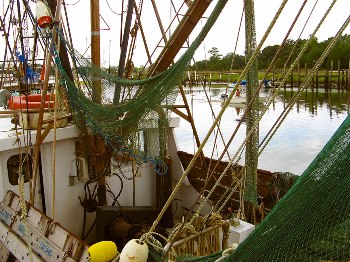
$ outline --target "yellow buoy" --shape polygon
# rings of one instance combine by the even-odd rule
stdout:
[[[106,262],[110,261],[118,255],[118,253],[117,248],[115,243],[111,241],[103,241],[96,243],[88,248],[88,250],[90,257],[90,261],[93,262]]]
[[[125,245],[121,253],[120,258],[120,262],[146,262],[148,258],[148,254],[149,252],[148,247],[146,243],[140,240],[136,239],[132,239]]]

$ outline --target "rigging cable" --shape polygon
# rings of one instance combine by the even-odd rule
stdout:
[[[116,15],[120,16],[124,14],[123,13],[126,13],[125,12],[122,8],[122,13],[121,13],[119,13],[119,14],[112,9],[110,5],[108,0],[106,0],[107,6],[109,7],[110,11]],[[124,3],[124,0],[123,1]]]
[[[296,17],[289,30],[282,43],[280,47],[277,51],[272,61],[270,66],[267,71],[265,75],[266,76],[271,69],[278,56],[278,55],[281,51],[284,44],[287,40],[288,36],[293,28],[295,24],[295,23],[299,16],[307,0],[306,0],[300,9],[300,10],[297,17]],[[245,116],[247,112],[250,108],[252,104],[252,102],[250,102],[247,106],[247,108],[244,113],[241,120],[238,124],[229,141],[227,147],[225,147],[222,154],[218,160],[217,164],[214,168],[213,173],[215,171],[218,165],[219,161],[221,161],[225,153],[228,149],[228,147],[231,143],[243,121],[242,120]],[[229,162],[229,166],[232,165],[233,161],[239,154],[238,152],[242,152],[240,153],[241,155],[245,145],[245,144],[246,139],[242,144],[240,148],[238,149],[234,159]],[[259,88],[254,95],[255,99],[257,95],[262,84],[260,84]],[[239,158],[238,159],[234,164],[238,164]],[[251,133],[247,135],[247,139],[249,137]],[[224,173],[226,173],[228,169],[225,169]]]
[[[216,188],[219,182],[223,177],[223,175],[227,173],[228,169],[232,166],[233,162],[237,157],[238,156],[245,145],[247,138],[246,139],[238,150],[233,159],[231,160],[221,176],[217,179],[217,183],[213,186]],[[223,157],[234,137],[243,121],[241,120],[230,139],[227,146],[225,147],[224,151],[218,161],[216,167],[215,165],[214,169],[215,170],[219,162]],[[276,21],[278,16],[277,15],[281,13],[282,9],[282,5],[283,4],[283,8],[286,2],[286,1],[282,3],[280,8],[276,15],[274,19],[271,23],[265,34],[265,40],[270,30],[271,32],[272,28],[272,27]],[[240,82],[245,74],[245,71],[248,71],[249,68],[252,63],[252,58],[251,58],[240,76],[238,82]],[[209,178],[204,186],[197,199],[198,202],[199,198],[203,193],[207,185],[210,178]],[[247,109],[242,117],[242,119],[243,119],[247,111],[251,106],[252,105],[252,101],[247,105]],[[263,43],[264,39],[263,37],[257,49],[260,49]],[[198,210],[201,210],[205,202],[204,200],[201,206],[200,206]],[[231,96],[230,94],[231,98],[235,90],[233,90]],[[207,194],[206,199],[210,198]],[[214,174],[213,170],[210,176]],[[235,87],[236,89],[238,84],[237,83]],[[190,169],[190,165],[189,167],[186,169]],[[194,161],[192,160],[190,164]],[[213,124],[212,128],[215,125]],[[226,101],[227,105],[228,101]],[[224,110],[226,109],[222,109],[222,111]],[[218,122],[218,118],[216,121]],[[256,50],[255,53],[257,52]],[[257,92],[255,95],[256,96]],[[208,133],[207,136],[208,138]],[[212,194],[211,192],[210,195]]]
[[[319,61],[323,59],[321,58],[323,57],[325,57],[328,55],[325,53],[329,52],[332,47],[331,45],[332,43],[327,47],[327,49],[323,54],[322,56],[318,61],[318,65],[320,66],[321,65],[323,61]],[[234,191],[235,190],[231,191],[230,196],[226,198],[226,200],[220,208],[219,210],[221,210],[224,205],[225,205],[230,197]],[[314,67],[312,73],[313,71],[313,75],[309,76],[309,78],[308,80],[310,81],[314,74],[315,74],[317,70],[318,69]],[[303,86],[305,87],[308,83],[306,81]],[[346,26],[344,23],[343,30],[344,30]],[[297,99],[295,95],[295,97],[295,102]],[[265,109],[266,111],[268,107],[265,107]],[[322,19],[320,23],[322,23],[323,19]],[[262,150],[261,150],[259,154],[261,154]],[[333,43],[334,46],[335,42],[335,40]],[[332,6],[332,4],[330,8],[331,10]],[[327,15],[326,13],[325,17]],[[349,23],[348,20],[347,23]],[[291,108],[292,107],[288,108],[291,109]],[[258,119],[261,120],[261,119],[262,118]],[[339,37],[339,32],[338,35]],[[207,199],[208,195],[206,198]],[[311,40],[311,37],[310,38]],[[306,50],[306,47],[305,48]]]
[[[305,45],[299,54],[298,57],[293,64],[289,70],[286,74],[285,78],[284,78],[279,86],[275,91],[273,95],[269,98],[263,109],[261,114],[260,115],[259,122],[263,116],[266,112],[273,100],[277,94],[281,86],[283,86],[283,85],[287,78],[287,75],[289,75],[299,61],[301,57],[305,52],[309,45],[311,41],[311,40],[314,36],[325,19],[330,11],[333,7],[336,0],[334,0],[332,4],[331,4],[329,8],[326,12],[314,31]],[[259,155],[261,154],[264,148],[267,144],[267,142],[264,147],[260,150]],[[223,205],[223,206],[227,203],[227,199]],[[232,192],[229,196],[230,197],[232,196]],[[313,73],[315,74],[314,70]],[[247,137],[249,135],[248,133]],[[271,64],[270,67],[271,69]],[[261,148],[261,143],[260,146]]]
[[[77,0],[77,2],[70,4],[66,3],[66,0],[63,0],[63,5],[73,6],[78,4],[81,0]]]
[[[316,34],[318,30],[321,26],[326,18],[333,7],[337,0],[333,0],[333,1],[322,18],[312,34],[310,36],[308,40],[305,44],[303,48],[300,52],[298,56],[294,62],[291,66],[288,72],[286,72],[285,76],[279,86],[278,89],[275,90],[269,99],[266,104],[266,106],[269,106],[272,102],[275,97],[276,97],[279,90],[281,86],[283,86],[287,79],[287,76],[291,74],[292,70],[296,67],[296,64],[300,61],[301,57],[306,51],[306,49],[309,45],[311,41],[311,40]],[[259,146],[261,147],[265,140],[265,137],[264,139],[260,144]],[[270,133],[269,131],[268,135]]]
[[[304,81],[302,85],[295,95],[293,97],[289,104],[282,113],[279,118],[280,121],[273,126],[274,130],[273,131],[266,141],[265,144],[261,145],[261,149],[259,153],[260,155],[266,146],[273,136],[285,119],[288,114],[291,110],[296,102],[299,98],[301,94],[301,91],[305,89],[307,85],[311,82],[311,80],[315,75],[316,74],[318,69],[322,64],[331,51],[335,44],[339,39],[341,35],[349,23],[350,21],[350,16],[349,16],[341,28],[338,32],[335,38],[332,39],[332,40],[324,51],[319,59],[318,59],[311,72]]]
[[[221,118],[229,103],[229,100],[233,97],[233,93],[231,93],[228,101],[225,102],[221,110],[204,139],[203,139],[202,143],[193,158],[184,172],[180,178],[174,189],[169,197],[168,201],[165,203],[163,208],[151,227],[150,232],[153,232],[167,209],[174,198],[176,193],[177,193],[190,170],[193,167],[194,163],[200,154],[214,129],[217,124]],[[238,81],[241,81],[243,77],[251,66],[257,57],[267,37],[271,31],[278,18],[285,6],[288,0],[284,0],[281,4],[273,19],[270,24],[263,37],[244,69]],[[172,246],[174,239],[170,239],[170,245]],[[201,203],[201,209],[204,205],[204,203]],[[188,218],[186,216],[186,221]],[[236,89],[238,85],[237,83]],[[175,236],[176,237],[177,233]]]

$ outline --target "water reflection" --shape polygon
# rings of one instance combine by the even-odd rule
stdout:
[[[299,112],[300,107],[308,108],[310,113],[314,115],[318,115],[317,114],[318,107],[328,107],[331,118],[333,114],[336,114],[344,112],[348,112],[350,97],[349,92],[342,90],[334,90],[330,91],[324,90],[313,90],[307,90],[301,93],[300,97],[296,104],[296,108]],[[279,96],[285,104],[289,102],[292,97],[297,93],[295,89],[288,89],[280,91]]]
[[[348,114],[349,93],[342,91],[325,92],[324,90],[313,90],[309,89],[302,93],[298,101],[264,151],[259,158],[259,168],[275,171],[286,171],[301,175],[306,168],[320,151]],[[225,87],[204,89],[201,87],[185,88],[186,97],[192,110],[195,123],[201,142],[207,133],[215,117],[221,109],[221,94],[225,93]],[[297,90],[292,89],[281,90],[265,114],[259,126],[260,140],[262,140],[286,107]],[[244,105],[230,105],[223,115],[220,126],[220,130],[226,143],[235,129],[244,111]],[[181,120],[180,127],[175,130],[177,137],[179,149],[193,154],[196,149],[190,125],[186,121]],[[217,130],[209,139],[204,151],[206,156],[219,157],[224,145]],[[244,139],[246,131],[244,123],[235,137],[229,150],[230,155],[234,155]],[[271,90],[265,89],[261,92],[267,96]],[[244,163],[244,152],[240,156],[240,163]],[[180,95],[176,103],[182,103]],[[207,100],[207,96],[211,102],[211,108]]]

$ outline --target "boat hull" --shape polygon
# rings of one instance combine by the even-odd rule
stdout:
[[[267,211],[271,210],[278,201],[287,191],[293,184],[296,180],[297,176],[287,173],[276,172],[274,173],[266,170],[258,169],[257,178],[257,199],[261,209],[262,206],[266,212]],[[211,190],[219,177],[224,171],[229,163],[225,161],[219,161],[205,157],[205,162],[200,158],[197,159],[188,174],[188,179],[190,183],[195,189],[199,193],[204,190],[204,195]],[[242,166],[238,165],[230,166],[228,173],[227,171],[223,177],[218,186],[209,198],[212,202],[213,205],[219,204],[220,206],[222,202],[221,198],[226,191],[231,185],[235,186],[237,184],[233,180],[232,176],[241,177]],[[236,189],[226,204],[226,208],[229,208],[234,212],[242,209],[240,201],[240,190]],[[184,169],[187,169],[194,155],[182,151],[178,151],[179,158]],[[205,186],[207,174],[206,170],[210,170],[213,174]]]

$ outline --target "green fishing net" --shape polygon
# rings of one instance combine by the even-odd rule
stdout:
[[[263,221],[243,243],[238,246],[237,250],[228,257],[227,261],[350,261],[350,121],[349,116],[342,125],[288,193],[279,202]],[[200,34],[187,51],[172,67],[160,74],[144,80],[126,80],[109,75],[105,71],[95,67],[85,59],[75,52],[69,51],[83,83],[79,89],[78,83],[72,83],[64,71],[56,54],[55,60],[61,76],[61,83],[64,88],[73,113],[78,120],[92,132],[104,138],[106,142],[125,154],[138,155],[142,157],[154,157],[161,154],[162,142],[164,144],[165,128],[169,120],[169,113],[167,108],[173,104],[177,91],[176,87],[182,79],[183,73],[195,50],[202,41],[228,0],[220,0]],[[156,153],[152,153],[145,146],[148,142],[145,133],[148,128],[157,129],[159,134],[156,139],[162,140],[156,148]],[[177,261],[214,261],[219,257],[220,253],[205,257],[195,257],[185,256],[179,257]],[[96,92],[93,85],[97,82],[101,83],[101,103],[94,102],[92,98]],[[158,260],[161,256],[153,254],[154,259]],[[118,99],[114,95],[117,89]]]
[[[243,242],[227,261],[350,261],[350,157],[350,120],[349,115],[327,144],[294,185],[249,237]]]
[[[195,51],[204,39],[228,0],[220,0],[217,4],[200,33],[187,50],[178,60],[175,64],[165,71],[146,79],[136,80],[123,79],[109,74],[104,70],[96,66],[77,52],[66,45],[75,69],[75,73],[80,79],[73,84],[64,69],[55,48],[51,48],[60,75],[61,83],[67,98],[70,107],[78,127],[83,132],[90,132],[103,138],[107,145],[124,155],[132,156],[143,162],[148,161],[161,162],[164,154],[166,139],[166,129],[169,123],[171,106],[174,104],[178,91],[177,87],[181,82],[188,64],[192,58]]]
[[[240,262],[267,261],[350,261],[350,157],[350,118],[349,115],[330,140],[285,196],[280,200],[274,208],[239,247],[228,257],[224,261]],[[214,261],[220,257],[218,252],[210,256],[198,257],[188,255],[178,257],[178,261]]]

